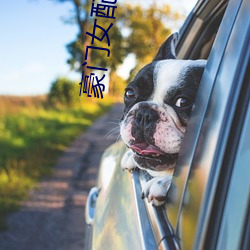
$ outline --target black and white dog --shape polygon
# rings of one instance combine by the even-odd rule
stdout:
[[[170,186],[180,147],[185,131],[196,93],[206,62],[205,60],[180,60],[176,59],[175,46],[178,39],[178,33],[173,33],[162,45],[153,61],[140,70],[133,80],[127,86],[124,97],[125,107],[124,113],[120,125],[120,131],[122,139],[130,149],[124,156],[121,164],[123,169],[131,170],[136,167],[146,170],[153,178],[147,182],[142,191],[142,197],[148,197],[148,200],[155,205],[160,205],[164,203]]]

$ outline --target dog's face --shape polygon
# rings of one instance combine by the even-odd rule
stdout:
[[[158,172],[165,171],[175,166],[180,147],[196,93],[205,64],[205,60],[179,60],[175,59],[175,49],[176,33],[165,41],[152,63],[147,65],[139,71],[132,82],[127,86],[124,97],[125,107],[124,114],[120,126],[121,137],[128,147],[134,151],[133,157],[136,165],[140,168]]]

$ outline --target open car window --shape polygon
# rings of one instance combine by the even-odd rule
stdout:
[[[221,29],[217,38],[216,36],[221,23],[226,23],[228,20],[222,20],[227,7],[228,2],[222,1],[217,1],[218,6],[222,8],[212,12],[216,4],[215,1],[201,1],[195,9],[196,11],[193,18],[189,22],[194,31],[190,28],[186,32],[178,45],[178,56],[187,59],[191,56],[198,55],[202,50],[204,54],[208,54],[209,56],[208,60],[211,61],[215,55],[220,58],[222,57],[228,37],[231,31],[230,29],[225,30]],[[214,72],[209,72],[208,78],[214,78],[217,72],[220,60],[214,60],[212,67],[208,70],[209,62],[205,70],[197,94],[194,109],[191,115],[186,131],[175,173],[176,179],[175,185],[178,190],[177,199],[174,204],[168,205],[168,216],[172,226],[174,227],[174,230],[178,230],[177,223],[182,205],[183,201],[183,195],[185,191],[190,173],[190,169],[194,156],[197,142],[204,119],[205,113],[213,87],[213,84],[208,82],[208,79],[205,79],[207,71],[211,69]],[[210,55],[212,48],[211,37],[218,39],[216,43],[217,50],[216,55],[213,51]],[[236,7],[233,15],[227,16],[229,17],[232,26],[233,20],[232,16],[237,14]],[[190,42],[190,48],[199,48],[198,52],[191,49],[187,46]],[[205,42],[205,37],[207,31],[208,33],[208,43]],[[201,44],[207,44],[211,45],[203,48]],[[210,15],[213,12],[215,16]],[[231,12],[231,9],[226,11]],[[194,220],[197,220],[196,215]],[[200,107],[197,110],[196,107]]]
[[[222,1],[200,1],[194,9],[180,33],[180,39],[177,48],[177,57],[180,59],[201,59],[199,58],[207,59],[209,56],[216,36],[225,12],[228,2],[229,1]],[[158,242],[161,242],[161,246],[165,246],[166,250],[170,246],[174,249],[178,249],[178,227],[179,212],[182,207],[182,195],[184,192],[188,178],[188,170],[186,173],[177,179],[178,190],[179,192],[178,200],[174,204],[168,203],[165,209],[159,208],[153,208],[145,202],[149,217],[150,217],[155,236]],[[186,152],[186,156],[180,154],[181,160],[185,162],[179,162],[179,166],[190,166],[190,164],[186,162],[191,160],[192,155],[193,157],[193,152]],[[140,178],[141,185],[143,185],[147,179],[145,172],[141,171]],[[194,213],[194,219],[196,220],[196,213]],[[199,117],[196,121],[200,122]],[[210,87],[210,93],[212,88]]]

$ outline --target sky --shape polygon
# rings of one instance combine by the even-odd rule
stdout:
[[[70,70],[69,66],[66,62],[69,56],[65,46],[75,39],[78,31],[76,25],[68,25],[63,22],[62,18],[68,16],[72,7],[70,3],[57,3],[47,0],[1,0],[0,7],[0,95],[38,95],[48,93],[51,84],[57,77],[64,76],[80,82],[82,76]],[[181,8],[188,12],[192,7],[196,0],[162,0],[162,2],[174,4],[176,8]],[[126,66],[120,68],[121,75],[127,76]],[[124,61],[130,63],[128,59]]]

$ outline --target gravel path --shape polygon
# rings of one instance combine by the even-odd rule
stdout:
[[[95,185],[99,162],[103,150],[117,139],[118,135],[118,128],[115,133],[109,134],[112,129],[118,126],[118,121],[122,112],[122,104],[116,104],[108,113],[100,118],[84,133],[77,138],[67,149],[58,162],[54,169],[54,174],[50,177],[42,180],[36,189],[31,191],[30,200],[24,203],[22,209],[15,213],[10,215],[7,220],[9,230],[4,232],[0,232],[0,249],[9,250],[73,250],[84,249],[84,209],[87,196],[89,189]]]

